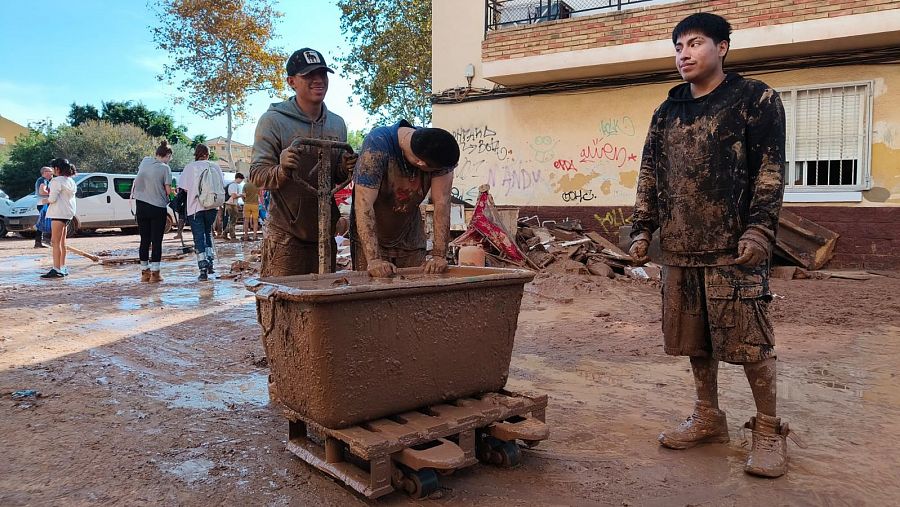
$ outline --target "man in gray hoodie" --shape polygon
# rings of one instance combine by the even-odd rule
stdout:
[[[328,88],[328,73],[333,73],[320,52],[304,47],[293,54],[286,63],[287,83],[297,94],[284,102],[272,104],[259,120],[255,134],[249,179],[259,188],[269,190],[271,197],[267,227],[262,247],[261,276],[283,276],[316,273],[318,269],[318,197],[297,179],[303,179],[314,189],[317,185],[316,176],[308,174],[318,161],[316,151],[289,147],[293,139],[299,137],[347,142],[347,130],[344,120],[326,108],[324,101]],[[337,182],[347,180],[357,157],[347,154],[339,154],[336,149],[332,154],[333,181]],[[329,236],[334,237],[335,225],[340,215],[337,206],[332,202],[332,220]],[[333,272],[337,248],[333,244],[331,264]]]

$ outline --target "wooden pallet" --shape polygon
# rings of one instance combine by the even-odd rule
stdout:
[[[476,450],[476,431],[510,419],[531,419],[544,422],[547,403],[547,395],[533,397],[502,391],[475,398],[462,398],[447,404],[434,405],[421,410],[404,413],[337,430],[323,427],[286,408],[283,412],[289,421],[289,438],[287,448],[301,459],[346,484],[368,498],[376,498],[391,493],[398,484],[398,471],[396,463],[402,453],[416,452],[411,448],[439,441],[450,441],[462,450],[465,458],[453,468],[463,468],[477,463]]]

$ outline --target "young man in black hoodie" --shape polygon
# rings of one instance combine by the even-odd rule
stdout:
[[[690,356],[698,399],[692,415],[681,425],[658,436],[662,446],[682,450],[701,443],[729,441],[725,412],[718,408],[717,375],[719,361],[743,365],[758,411],[745,426],[752,430],[753,444],[744,469],[748,473],[774,478],[785,474],[787,426],[776,417],[776,356],[768,306],[771,296],[768,283],[769,266],[783,195],[785,159],[785,116],[779,95],[766,84],[722,71],[724,59],[729,49],[731,28],[725,18],[700,12],[683,19],[673,30],[676,66],[686,83],[676,86],[653,115],[643,153],[634,214],[631,253],[640,264],[646,262],[651,235],[659,229],[663,274],[663,330],[666,354]]]

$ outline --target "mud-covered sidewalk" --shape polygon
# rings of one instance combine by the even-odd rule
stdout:
[[[900,423],[900,279],[896,275],[865,280],[774,280],[774,313],[779,355],[779,412],[804,439],[809,448],[789,447],[791,463],[788,475],[775,481],[746,476],[741,469],[747,448],[739,428],[755,411],[741,368],[722,366],[720,404],[728,414],[732,443],[683,451],[661,450],[655,439],[660,430],[678,423],[690,412],[693,393],[688,361],[663,355],[659,327],[659,287],[651,283],[582,275],[541,275],[526,287],[510,375],[511,389],[549,393],[551,438],[533,450],[524,450],[524,464],[512,470],[479,465],[442,479],[440,495],[420,503],[434,505],[884,505],[896,503]],[[267,404],[265,364],[252,296],[233,280],[196,283],[196,266],[190,258],[164,264],[162,285],[140,284],[137,265],[101,266],[70,255],[71,277],[46,282],[37,277],[49,267],[48,251],[33,250],[31,240],[0,239],[0,499],[0,505],[353,505],[367,502],[286,452],[287,422]],[[89,251],[136,248],[138,236],[100,235],[69,240],[74,247]],[[251,257],[252,244],[231,243],[221,246],[222,266]],[[387,505],[411,503],[396,493],[377,503]],[[38,391],[40,396],[12,396],[13,391]],[[165,248],[176,252],[181,244],[167,239]]]

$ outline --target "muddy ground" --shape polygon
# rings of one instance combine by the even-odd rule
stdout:
[[[510,375],[510,388],[550,394],[551,440],[524,452],[524,465],[512,470],[479,465],[442,479],[441,497],[420,502],[432,505],[883,505],[897,503],[900,423],[900,279],[773,281],[778,298],[774,308],[779,357],[779,412],[808,444],[807,450],[790,446],[791,470],[778,481],[748,477],[740,470],[746,451],[739,427],[754,413],[749,390],[739,367],[721,367],[720,402],[728,414],[732,443],[683,451],[660,449],[655,436],[689,414],[693,393],[687,360],[664,356],[661,347],[658,287],[650,283],[575,275],[542,275],[526,287]],[[198,284],[191,259],[164,264],[161,285],[139,284],[136,265],[105,267],[70,256],[71,276],[62,281],[41,281],[37,276],[49,267],[48,252],[31,249],[32,240],[0,239],[0,505],[353,505],[367,502],[284,450],[288,425],[267,403],[266,374],[253,300],[240,283],[222,280]],[[72,246],[91,251],[137,247],[137,236],[103,235],[71,239]],[[233,243],[219,249],[226,262],[248,258],[253,245]],[[11,391],[39,390],[38,399],[12,399]],[[411,503],[406,497],[396,493],[377,503],[387,505]],[[166,248],[174,252],[180,245],[167,238]]]

